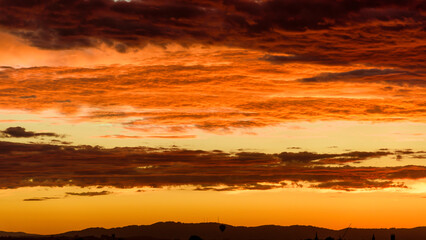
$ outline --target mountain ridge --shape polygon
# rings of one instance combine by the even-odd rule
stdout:
[[[157,239],[186,240],[192,235],[196,235],[205,240],[231,240],[235,239],[256,240],[296,240],[313,239],[317,233],[320,240],[330,236],[337,239],[346,233],[345,240],[366,240],[371,239],[374,233],[376,240],[389,240],[391,234],[395,234],[397,240],[421,240],[426,239],[426,226],[422,226],[411,228],[354,228],[335,230],[319,227],[303,225],[279,226],[281,225],[264,225],[252,227],[242,226],[234,226],[225,224],[226,228],[223,232],[219,230],[220,223],[213,222],[199,223],[190,223],[172,222],[159,222],[149,225],[133,225],[111,228],[95,227],[72,231],[51,235],[41,235],[21,233],[13,236],[32,237],[41,237],[46,236],[75,238],[90,237],[107,238],[111,236],[122,239]],[[7,236],[3,234],[8,232],[0,232],[0,236]]]
[[[24,237],[39,236],[43,236],[38,234],[33,234],[22,232],[14,232],[0,231],[0,237]]]

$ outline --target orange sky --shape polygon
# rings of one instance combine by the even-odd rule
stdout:
[[[339,1],[291,1],[159,1],[71,1],[63,4],[56,1],[17,3],[6,0],[0,2],[0,209],[5,220],[0,222],[0,230],[51,234],[89,227],[109,227],[169,221],[198,222],[218,220],[232,225],[293,224],[314,225],[336,229],[343,228],[352,223],[352,227],[414,227],[426,224],[426,91],[424,27],[426,12],[424,3],[416,0],[398,3],[360,1],[355,5],[348,6]]]

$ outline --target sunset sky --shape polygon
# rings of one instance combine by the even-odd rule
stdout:
[[[338,229],[351,225],[358,228],[426,226],[426,1],[420,0],[164,0],[0,0],[0,231],[21,231],[33,233],[50,234],[90,227],[112,227],[155,223],[159,221],[212,222],[249,226],[269,224],[284,225],[310,225]]]

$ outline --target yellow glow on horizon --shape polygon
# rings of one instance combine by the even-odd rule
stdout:
[[[150,224],[160,221],[203,222],[215,222],[219,217],[221,222],[233,225],[255,226],[268,224],[285,225],[312,225],[336,229],[345,228],[350,222],[354,228],[398,227],[415,227],[426,220],[426,216],[418,213],[426,211],[426,200],[423,194],[379,191],[371,192],[324,192],[312,189],[281,189],[262,191],[244,191],[237,194],[230,192],[196,191],[172,189],[160,189],[154,190],[146,189],[142,192],[136,192],[136,189],[119,189],[97,188],[88,189],[69,187],[63,188],[27,188],[0,191],[0,209],[4,218],[0,223],[0,229],[11,231],[21,231],[44,234],[52,234],[91,227],[116,227],[128,225],[141,225]],[[63,196],[67,192],[77,192],[100,191],[105,189],[114,193],[104,196],[85,197]],[[42,201],[26,202],[22,199],[36,196],[62,197],[61,198]]]

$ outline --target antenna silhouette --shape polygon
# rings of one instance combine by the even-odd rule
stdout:
[[[343,240],[347,232],[351,225],[350,223],[349,225],[346,229],[342,236],[338,238],[340,239],[338,240]]]

